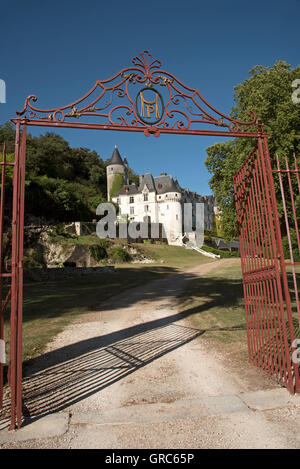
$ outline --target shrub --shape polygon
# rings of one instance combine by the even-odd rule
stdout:
[[[73,235],[65,230],[65,228],[64,224],[60,223],[51,228],[49,235],[52,239],[57,237],[72,238],[76,238],[76,235]]]
[[[107,257],[107,252],[103,247],[98,244],[94,245],[89,246],[89,250],[90,254],[94,260],[95,259],[98,262],[104,258]]]
[[[125,249],[120,246],[113,248],[110,253],[112,260],[117,263],[118,262],[128,262],[131,260],[131,256],[130,255]]]
[[[24,269],[31,269],[38,268],[42,268],[44,267],[39,261],[32,257],[26,256],[24,256],[23,259],[23,265]]]
[[[103,249],[107,250],[109,248],[110,244],[110,243],[109,239],[105,238],[99,238],[98,243],[98,245],[102,247]]]

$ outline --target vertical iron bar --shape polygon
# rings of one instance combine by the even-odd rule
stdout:
[[[3,145],[3,149],[1,183],[1,188],[0,211],[0,339],[4,341],[4,315],[3,301],[2,297],[3,293],[2,288],[3,283],[2,278],[3,254],[3,228],[4,218],[5,196],[5,190],[6,168],[6,155],[5,142]],[[1,361],[0,366],[0,410],[3,406],[3,391],[4,381],[3,379],[4,365]]]
[[[23,251],[24,229],[24,210],[25,188],[25,172],[26,150],[26,125],[23,125],[20,150],[19,159],[19,200],[18,239],[18,256],[17,260],[18,278],[18,300],[17,323],[17,383],[16,398],[17,420],[17,425],[20,429],[22,421],[22,330],[23,308]]]
[[[295,224],[295,228],[296,232],[297,242],[299,250],[300,250],[300,239],[298,227],[296,211],[295,206],[294,193],[292,185],[290,168],[289,167],[288,160],[286,157],[285,162],[286,160],[286,165],[288,180],[290,193],[291,199],[293,216]]]
[[[240,174],[237,174],[234,178],[234,192],[236,211],[238,226],[239,239],[241,262],[242,275],[244,279],[245,273],[245,266],[244,262],[245,256],[245,246],[243,232],[242,213],[241,202],[241,191]],[[249,321],[250,317],[249,304],[248,306],[249,298],[247,285],[243,282],[244,299],[245,307],[245,315],[247,334],[248,350],[248,354],[250,361],[253,355],[252,348],[252,343],[250,331],[250,325]]]
[[[282,178],[281,170],[278,155],[276,155],[277,163],[277,170],[283,206],[284,216],[287,234],[289,248],[291,265],[292,271],[293,281],[295,286],[295,290],[296,302],[298,314],[299,323],[300,325],[300,319],[299,298],[298,293],[296,276],[294,260],[293,249],[291,240],[290,229],[285,194]],[[291,183],[290,177],[290,173],[288,172],[289,187],[293,209],[293,214],[295,222],[295,225],[297,229],[297,239],[298,245],[300,245],[299,238],[295,207],[293,195],[293,189]],[[286,159],[286,169],[289,170],[288,163]]]
[[[11,400],[11,421],[10,430],[14,430],[16,426],[16,399],[17,391],[16,393],[17,381],[17,321],[18,299],[18,271],[17,267],[18,251],[18,206],[19,184],[19,158],[20,136],[20,123],[18,122],[16,127],[15,148],[15,164],[13,174],[13,198],[12,221],[12,243],[11,282],[11,309],[10,332],[10,374]]]

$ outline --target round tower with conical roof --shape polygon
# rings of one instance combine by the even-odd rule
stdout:
[[[111,191],[116,175],[122,175],[123,180],[124,182],[125,167],[117,147],[116,145],[112,155],[112,156],[108,164],[106,169],[107,177],[107,200],[110,201],[111,199]]]

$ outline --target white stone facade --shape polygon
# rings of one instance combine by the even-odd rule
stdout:
[[[179,186],[178,182],[169,175],[164,173],[160,176],[154,177],[150,174],[146,174],[140,177],[139,185],[132,184],[128,184],[128,179],[124,184],[123,188],[111,200],[119,206],[119,217],[134,222],[150,221],[152,223],[161,223],[164,229],[165,235],[169,244],[174,245],[182,245],[184,234],[189,238],[188,233],[184,233],[184,206],[188,203],[192,204],[192,230],[196,230],[196,203],[204,203],[204,229],[214,229],[214,200],[213,196],[201,196],[187,189],[183,189]],[[110,175],[110,164],[107,167],[107,174]],[[191,234],[191,239],[196,238]],[[121,169],[119,174],[123,173]]]

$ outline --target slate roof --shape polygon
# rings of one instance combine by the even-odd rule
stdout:
[[[147,174],[143,175],[142,182],[140,183],[139,188],[138,187],[140,193],[142,192],[145,186],[146,185],[150,193],[151,192],[156,191],[155,185],[154,183],[154,179],[151,173],[145,173]]]
[[[154,178],[154,181],[157,194],[162,194],[170,192],[174,192],[181,193],[181,189],[178,183],[174,181],[174,180],[171,175],[168,175],[164,176],[159,176]]]
[[[164,175],[156,177],[153,177],[151,173],[147,173],[143,175],[139,186],[133,185],[124,185],[121,189],[116,196],[123,195],[130,195],[141,194],[146,185],[150,193],[151,192],[154,192],[159,195],[164,194],[170,192],[174,192],[181,193],[182,191],[177,181],[176,181],[169,175]]]
[[[134,195],[142,192],[140,191],[139,191],[137,186],[133,184],[131,185],[124,185],[121,189],[114,197],[118,197],[120,195]]]
[[[121,157],[117,147],[116,146],[113,152],[112,156],[109,162],[108,161],[108,165],[117,164],[122,165],[124,164]]]

